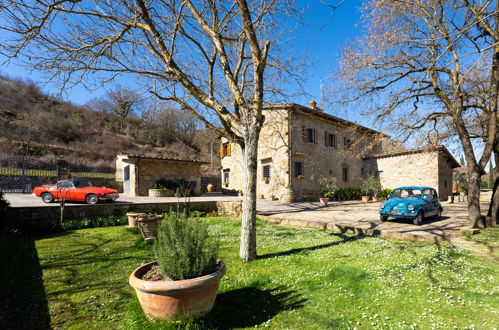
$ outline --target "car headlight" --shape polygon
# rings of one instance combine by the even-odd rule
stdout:
[[[413,211],[414,210],[414,206],[412,205],[408,205],[408,210]]]

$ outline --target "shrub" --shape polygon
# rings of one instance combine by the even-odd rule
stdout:
[[[6,223],[7,221],[10,217],[10,203],[4,198],[4,194],[1,190],[0,193],[0,232],[2,232],[6,227]]]
[[[321,186],[321,190],[320,193],[322,197],[327,198],[333,197],[335,191],[336,191],[337,187],[336,182],[336,178],[331,176],[332,177],[323,177],[319,178],[318,182]]]
[[[179,186],[179,184],[173,181],[168,180],[164,179],[158,179],[153,186],[153,189],[165,189],[176,190]]]
[[[386,189],[381,190],[379,193],[380,197],[385,198],[387,197],[392,193],[393,189],[386,188]]]
[[[377,176],[369,175],[362,183],[362,193],[366,195],[368,195],[372,192],[373,196],[377,196],[382,189],[379,177]]]
[[[193,278],[205,275],[214,271],[215,262],[217,258],[219,242],[208,234],[208,229],[206,225],[198,220],[189,219],[184,217],[177,217],[170,215],[161,222],[158,232],[158,237],[154,244],[154,252],[157,259],[159,268],[163,274],[173,280],[179,280]]]

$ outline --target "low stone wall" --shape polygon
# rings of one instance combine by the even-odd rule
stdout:
[[[165,213],[177,210],[177,202],[164,202],[162,203],[115,203],[91,205],[84,204],[80,205],[66,205],[64,212],[64,220],[86,219],[113,216],[122,216],[129,212],[160,213]],[[16,228],[27,231],[34,231],[58,227],[60,214],[60,209],[58,205],[52,206],[30,207],[12,207],[13,219],[10,225]],[[221,215],[237,217],[241,215],[242,201],[194,201],[196,202],[185,203],[181,202],[179,205],[180,210],[186,210],[206,212],[217,212]]]

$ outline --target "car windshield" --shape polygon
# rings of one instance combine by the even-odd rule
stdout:
[[[421,198],[421,190],[417,189],[397,189],[395,190],[394,190],[391,197],[394,198]]]
[[[72,179],[73,183],[76,188],[91,187],[93,187],[91,183],[89,181],[82,179]]]

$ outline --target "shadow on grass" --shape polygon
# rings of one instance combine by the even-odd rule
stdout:
[[[310,247],[298,248],[293,249],[286,251],[262,255],[257,257],[259,259],[265,259],[279,257],[287,256],[305,251],[312,251],[316,250],[330,247],[350,242],[358,240],[365,237],[361,235],[354,236],[350,236],[342,234],[338,234],[334,233],[336,234],[331,234],[331,236],[337,236],[342,238],[342,240]]]
[[[209,317],[208,322],[219,329],[226,329],[252,327],[259,325],[270,319],[283,310],[291,310],[301,308],[306,301],[298,292],[281,286],[273,289],[262,290],[254,287],[246,287],[218,294],[215,305]]]
[[[204,329],[229,329],[255,327],[264,323],[282,311],[301,308],[306,301],[298,292],[281,286],[273,289],[262,290],[255,287],[246,287],[229,291],[224,293],[218,294],[213,309],[207,316],[197,319],[192,319],[181,322],[158,321],[158,320],[152,321],[146,318],[136,298],[130,305],[131,313],[125,316],[124,321],[125,328],[130,329]]]
[[[34,241],[32,238],[22,236],[12,233],[0,233],[0,329],[50,329],[50,318],[47,299],[43,282],[42,271]]]

